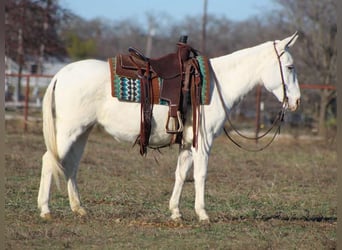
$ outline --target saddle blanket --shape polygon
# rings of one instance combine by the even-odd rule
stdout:
[[[108,58],[110,68],[111,80],[111,84],[112,96],[117,98],[121,101],[132,102],[141,102],[141,92],[140,88],[141,84],[141,80],[137,77],[128,76],[122,75],[117,74],[116,67],[118,61],[118,57]],[[209,60],[204,56],[197,56],[196,58],[199,64],[200,68],[202,82],[201,85],[202,86],[201,93],[201,105],[208,105],[210,102],[210,79]],[[152,79],[153,103],[154,104],[168,105],[167,101],[160,99],[160,90],[163,83],[163,79],[157,76]]]

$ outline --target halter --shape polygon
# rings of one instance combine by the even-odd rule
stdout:
[[[241,137],[248,140],[252,140],[256,141],[266,136],[272,131],[274,127],[278,126],[275,132],[270,141],[260,148],[253,149],[244,147],[229,135],[228,131],[223,127],[223,129],[227,137],[237,146],[247,151],[254,152],[258,152],[263,150],[269,146],[274,140],[278,133],[280,135],[280,129],[281,125],[284,120],[284,116],[288,105],[288,98],[286,90],[287,88],[285,83],[282,65],[280,58],[284,53],[285,51],[279,54],[276,48],[276,43],[274,40],[273,45],[274,49],[277,56],[278,63],[279,65],[281,78],[283,89],[284,97],[283,95],[282,107],[272,125],[265,133],[259,136],[253,137],[249,137],[244,135],[236,129],[229,118],[229,115],[225,107],[225,103],[222,94],[218,85],[218,81],[215,74],[213,74],[215,79],[215,83],[216,83],[220,99],[224,107],[224,110],[229,124],[236,133]]]

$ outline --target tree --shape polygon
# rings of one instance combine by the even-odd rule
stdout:
[[[57,34],[57,27],[59,23],[63,18],[64,12],[59,6],[57,0],[39,0],[35,1],[31,0],[6,0],[5,5],[5,55],[16,61],[19,66],[18,74],[20,75],[27,60],[34,61],[38,68],[38,73],[42,73],[42,63],[43,59],[46,55],[55,56],[65,56],[66,52],[62,43]],[[21,77],[18,77],[17,90],[16,98],[19,99],[21,90]]]
[[[22,49],[23,58],[24,62],[28,58],[37,57],[40,53],[41,45],[44,44],[44,54],[54,56],[65,56],[66,52],[64,46],[59,37],[57,31],[59,23],[65,18],[66,12],[57,4],[58,0],[39,0],[35,1],[31,0],[22,0],[18,1],[12,0],[6,0],[5,7],[5,47],[6,55],[14,59],[18,58],[18,51]]]
[[[327,85],[332,84],[336,84],[336,71],[337,49],[336,45],[337,25],[337,15],[336,17],[337,4],[337,0],[275,0],[282,6],[281,13],[282,19],[286,27],[293,30],[297,29],[300,33],[303,46],[297,51],[301,59],[301,70],[303,70],[304,80],[311,83],[319,83]],[[318,117],[318,124],[319,134],[324,136],[326,133],[326,128],[325,123],[328,106],[332,99],[336,97],[336,91],[327,89],[321,91],[320,98],[320,107]]]

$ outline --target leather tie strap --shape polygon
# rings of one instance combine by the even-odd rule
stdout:
[[[187,60],[185,70],[184,84],[182,89],[183,97],[182,111],[184,115],[184,123],[185,121],[185,117],[187,112],[187,108],[189,103],[189,95],[191,98],[192,113],[193,127],[193,142],[192,144],[197,150],[198,146],[198,131],[200,120],[200,114],[201,92],[201,77],[199,64],[195,58]]]
[[[140,85],[141,93],[141,100],[142,98],[140,109],[140,117],[141,115],[140,124],[140,134],[133,145],[137,144],[139,141],[140,149],[140,154],[144,156],[147,152],[147,147],[149,143],[149,139],[151,131],[151,125],[153,104],[152,82],[151,78],[150,65],[148,61],[146,65],[145,72],[143,72],[143,69],[139,67],[135,61],[132,57],[138,54],[132,54],[130,57],[131,61],[137,68],[137,75],[140,79],[141,87]],[[134,53],[132,51],[129,52]]]

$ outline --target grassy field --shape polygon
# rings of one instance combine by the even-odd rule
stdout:
[[[194,193],[193,182],[191,178],[185,184],[181,202],[184,219],[182,223],[175,223],[169,220],[168,202],[173,186],[177,147],[163,149],[161,154],[151,151],[145,159],[138,154],[138,147],[132,149],[130,144],[120,144],[96,128],[91,135],[79,171],[78,180],[81,197],[84,205],[88,212],[87,217],[78,217],[70,212],[65,185],[60,192],[53,186],[51,200],[51,208],[53,212],[53,218],[50,222],[41,220],[36,205],[40,177],[41,157],[45,150],[39,124],[24,133],[20,129],[6,125],[7,133],[5,138],[6,186],[6,232],[5,236],[7,249],[204,249],[336,249],[337,205],[337,163],[335,146],[322,141],[278,138],[271,147],[260,153],[248,153],[237,148],[224,137],[217,138],[210,157],[206,195],[206,206],[212,223],[204,225],[198,223],[194,210]]]

